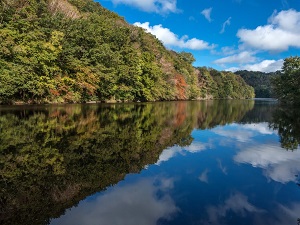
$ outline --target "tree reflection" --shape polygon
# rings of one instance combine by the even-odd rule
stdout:
[[[273,122],[270,123],[270,127],[274,129],[274,130],[278,130],[278,133],[280,137],[281,146],[286,149],[289,150],[294,150],[298,148],[300,143],[300,117],[299,113],[300,108],[292,107],[286,108],[288,107],[279,106],[275,111],[273,114]]]
[[[184,146],[189,145],[192,141],[191,133],[194,128],[211,128],[215,126],[241,120],[247,111],[253,108],[253,101],[213,101],[209,102],[178,102],[137,104],[101,105],[78,105],[56,106],[0,108],[0,223],[4,225],[11,224],[38,224],[47,224],[51,218],[58,217],[64,213],[65,209],[72,207],[87,196],[92,194],[118,182],[124,178],[126,174],[140,172],[146,165],[156,163],[162,151],[170,146],[177,145]]]

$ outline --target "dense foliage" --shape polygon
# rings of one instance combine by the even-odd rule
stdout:
[[[199,72],[192,65],[194,58],[190,53],[183,52],[179,53],[165,49],[161,42],[151,34],[147,33],[141,28],[130,25],[119,16],[105,9],[98,3],[88,0],[1,0],[0,5],[0,103],[12,103],[18,101],[33,103],[46,102],[74,102],[99,101],[145,101],[191,99],[198,99],[207,95],[217,98],[225,98],[229,96],[227,90],[218,94],[208,92],[212,87],[221,92],[224,86],[230,88],[226,82],[232,82],[232,78],[224,79],[228,76],[233,77],[228,73],[222,73],[217,82],[211,84],[209,79],[198,79]],[[254,95],[238,91],[230,98],[248,98]],[[237,80],[232,86],[232,88],[244,89],[244,82]]]
[[[255,96],[258,98],[269,98],[274,97],[274,94],[272,88],[271,81],[273,77],[280,74],[281,73],[280,71],[267,73],[263,72],[242,70],[240,71],[235,72],[235,74],[239,75],[244,79],[247,84],[253,87],[255,92]]]
[[[201,90],[200,88],[201,96],[204,98],[230,99],[247,98],[254,98],[254,91],[252,87],[248,86],[244,80],[239,76],[232,73],[223,71],[221,72],[210,68],[202,67],[198,68],[199,72],[198,79],[201,86],[202,84]]]
[[[300,105],[300,59],[299,55],[294,57],[286,58],[283,65],[282,69],[282,73],[275,77],[272,81],[274,87],[274,91],[277,98],[283,103],[293,104],[296,105]]]
[[[50,218],[59,217],[66,209],[71,207],[87,196],[103,189],[123,179],[126,174],[139,172],[147,165],[155,163],[164,149],[174,145],[185,146],[190,144],[192,140],[191,133],[194,128],[204,129],[241,120],[247,111],[251,110],[253,106],[253,101],[227,100],[231,103],[223,101],[183,102],[170,102],[162,103],[103,105],[83,105],[20,107],[1,107],[0,115],[0,223],[4,225],[20,224],[29,225],[47,224]]]
[[[279,106],[273,114],[273,122],[269,124],[272,129],[277,130],[280,137],[281,146],[286,149],[289,150],[295,150],[299,148],[300,142],[300,117],[299,112],[300,108],[298,107],[286,107]]]

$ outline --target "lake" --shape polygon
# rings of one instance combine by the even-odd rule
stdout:
[[[193,225],[201,224],[256,225],[297,225],[300,220],[300,109],[279,106],[275,100],[222,100],[218,101],[200,101],[124,104],[99,104],[32,106],[0,106],[0,224],[5,225],[19,224],[26,225]]]

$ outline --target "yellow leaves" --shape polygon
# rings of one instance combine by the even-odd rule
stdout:
[[[74,79],[73,79],[69,77],[64,77],[60,80],[66,85],[71,86],[77,83],[76,82]]]
[[[51,35],[50,42],[53,46],[58,47],[61,51],[62,47],[61,43],[65,35],[63,34],[65,33],[55,30],[51,32]]]
[[[26,55],[28,51],[26,46],[22,45],[15,45],[13,48],[13,53],[15,54],[22,55]]]
[[[57,57],[59,53],[60,53],[62,49],[62,45],[61,43],[64,37],[64,33],[59,31],[54,30],[54,31],[51,32],[51,36],[49,41],[44,43],[43,46],[44,53],[49,54],[54,54],[55,57]]]

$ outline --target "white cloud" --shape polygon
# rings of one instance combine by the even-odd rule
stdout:
[[[220,32],[221,34],[225,32],[226,25],[227,26],[229,26],[231,22],[231,17],[230,17],[223,23],[222,28]]]
[[[217,127],[212,130],[214,133],[227,138],[227,140],[229,139],[233,139],[239,142],[245,143],[251,141],[252,138],[258,135],[270,135],[274,134],[275,131],[274,131],[268,127],[268,123],[264,123],[246,124],[238,124],[235,123],[228,125],[225,127]]]
[[[191,145],[183,147],[178,146],[176,145],[172,147],[165,149],[161,154],[156,164],[159,165],[163,162],[167,161],[172,158],[179,154],[184,155],[188,152],[193,153],[195,153],[206,150],[207,148],[208,147],[204,144],[199,142],[192,142]]]
[[[177,8],[177,0],[113,0],[111,1],[115,4],[123,4],[132,6],[138,8],[143,11],[149,12],[153,12],[162,14],[169,13],[174,13],[179,11]]]
[[[70,225],[78,225],[87,224],[91,225],[108,224],[116,224],[129,225],[136,224],[151,225],[156,224],[159,219],[170,219],[172,215],[178,211],[178,209],[175,205],[175,203],[171,197],[167,192],[174,187],[172,179],[166,179],[148,179],[142,180],[136,183],[125,185],[127,186],[117,186],[92,200],[86,200],[82,202],[76,207],[73,208],[64,215],[58,219],[51,220],[51,225],[61,224]],[[157,198],[157,192],[159,192],[161,196]]]
[[[262,145],[258,146],[257,146],[246,148],[248,149],[243,150],[237,154],[234,158],[235,161],[239,163],[245,163],[250,164],[254,167],[258,167],[263,169],[265,176],[273,180],[278,182],[285,183],[292,181],[296,182],[297,178],[295,175],[300,174],[300,163],[299,165],[300,157],[300,151],[296,151],[292,152],[290,151],[286,151],[278,146],[266,145]]]
[[[224,55],[232,55],[236,53],[237,51],[234,47],[228,46],[224,46],[226,47],[222,47],[221,50]]]
[[[208,183],[208,176],[209,170],[207,169],[205,169],[200,175],[198,178],[199,178],[199,180],[205,183]]]
[[[268,21],[268,25],[260,26],[253,30],[245,29],[240,29],[237,34],[241,42],[247,46],[262,50],[278,52],[287,50],[292,47],[300,48],[300,12],[290,9],[290,10],[278,12],[275,11]]]
[[[261,134],[267,135],[271,135],[275,133],[275,131],[274,130],[269,128],[268,123],[264,122],[260,123],[256,123],[246,124],[240,125],[245,129],[252,130],[257,132]]]
[[[182,152],[182,150],[180,146],[173,146],[175,147],[168,148],[163,151],[159,157],[159,159],[156,164],[159,165],[163,162],[165,162],[172,158],[176,156],[177,154]]]
[[[260,209],[249,203],[248,198],[244,195],[240,193],[236,193],[227,199],[226,199],[224,203],[217,206],[211,206],[207,208],[207,212],[209,217],[209,221],[213,224],[220,224],[221,219],[225,217],[228,213],[232,213],[233,212],[242,216],[243,216],[250,213],[262,213],[265,211],[261,209]]]
[[[267,72],[274,72],[281,69],[283,65],[283,59],[279,59],[281,60],[264,60],[258,63],[254,64],[250,64],[242,65],[238,67],[232,67],[225,70],[229,71],[233,71],[234,72],[240,70],[256,71]]]
[[[234,130],[226,130],[222,128],[224,127],[218,127],[213,130],[214,133],[224,137],[236,140],[239,142],[243,142],[241,143],[247,142],[254,136],[255,136],[254,132],[245,129],[241,129],[237,126]],[[235,126],[233,125],[228,125],[232,128]],[[227,140],[228,142],[228,139]]]
[[[210,8],[204,9],[201,13],[210,23],[212,21],[211,17],[212,7]]]
[[[222,64],[233,63],[245,63],[254,62],[258,59],[254,56],[252,55],[254,54],[253,52],[243,51],[243,52],[222,58],[214,61],[215,64],[224,65]]]
[[[214,45],[210,45],[209,43],[202,40],[200,40],[196,38],[188,39],[188,36],[184,36],[180,38],[174,33],[167,28],[163,28],[161,24],[152,26],[150,26],[149,22],[142,23],[138,22],[137,22],[133,25],[143,28],[148,32],[154,35],[167,46],[172,47],[176,47],[188,49],[197,50],[211,49],[215,47]]]

